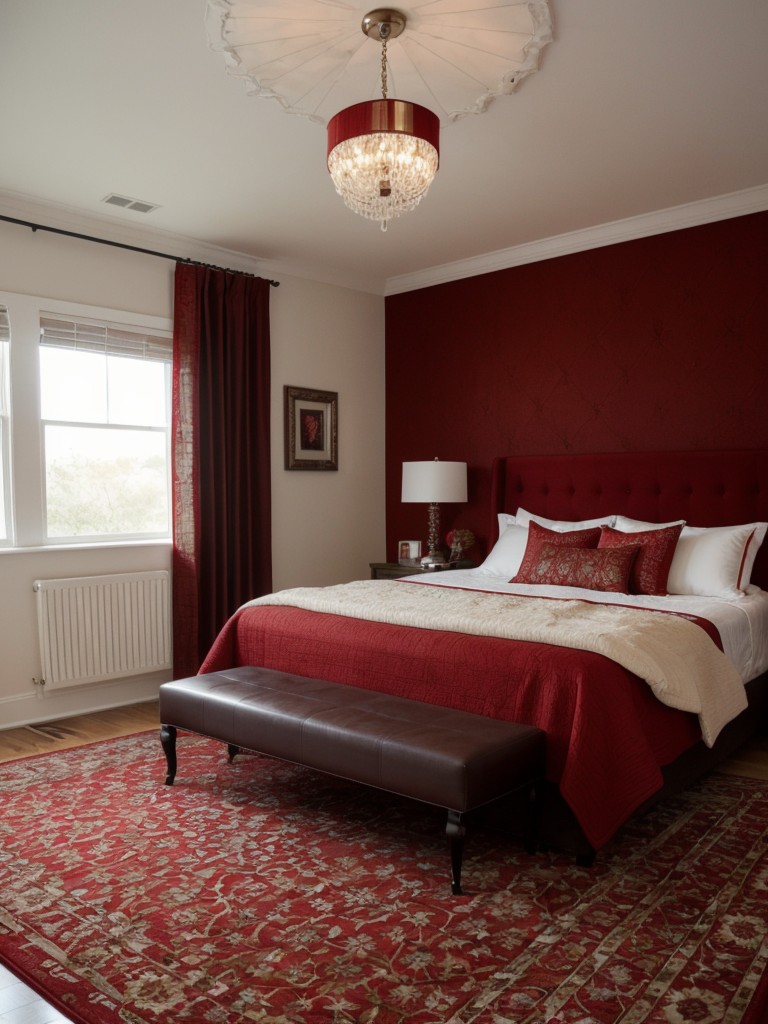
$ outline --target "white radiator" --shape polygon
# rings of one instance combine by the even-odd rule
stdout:
[[[35,581],[43,678],[46,688],[62,688],[79,684],[147,673],[171,667],[170,592],[169,572],[165,571],[145,572],[66,579]]]

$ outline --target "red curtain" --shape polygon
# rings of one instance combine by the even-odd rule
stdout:
[[[194,676],[223,624],[242,603],[271,590],[270,391],[269,282],[260,278],[179,263],[175,272],[172,437],[173,495],[173,598],[174,678]]]

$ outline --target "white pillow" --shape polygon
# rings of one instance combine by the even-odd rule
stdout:
[[[560,532],[604,526],[612,526],[616,517],[612,515],[608,515],[593,519],[581,521],[569,521],[553,520],[531,513],[519,507],[515,516],[517,524],[527,526],[531,520],[541,526],[554,531]]]
[[[632,532],[636,532],[659,529],[679,525],[685,526],[685,520],[678,520],[670,522],[659,523],[642,521],[633,519],[618,514],[615,518],[614,529],[622,533]]]
[[[498,513],[499,535],[500,536],[504,533],[508,526],[516,524],[516,519],[514,515],[503,513]]]
[[[749,584],[756,553],[766,534],[768,523],[753,523],[733,527],[701,528],[685,526],[678,541],[668,577],[668,590],[670,594],[689,594],[727,598],[741,597]]]
[[[479,568],[491,574],[505,577],[509,579],[517,573],[522,561],[528,538],[528,528],[513,524],[509,524],[503,532],[486,559]]]

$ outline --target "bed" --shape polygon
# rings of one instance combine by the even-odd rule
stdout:
[[[609,543],[621,521],[651,524],[675,524],[709,542],[712,528],[768,521],[768,454],[765,450],[713,451],[496,458],[493,463],[489,531],[494,548],[479,570],[443,572],[396,581],[367,581],[348,585],[348,605],[337,605],[337,588],[317,588],[270,596],[242,607],[224,627],[200,670],[210,672],[241,665],[259,665],[355,685],[544,728],[548,738],[547,782],[543,793],[542,834],[544,841],[587,858],[606,844],[628,818],[688,784],[722,760],[763,726],[768,712],[768,552],[750,533],[753,564],[748,594],[725,598],[696,595],[690,608],[679,605],[674,616],[657,614],[654,598],[639,598],[641,618],[685,619],[685,644],[699,635],[721,660],[718,648],[741,650],[740,685],[748,706],[734,705],[709,736],[701,714],[667,705],[637,672],[605,655],[601,644],[583,650],[546,642],[476,632],[460,618],[444,629],[442,619],[420,618],[416,627],[397,617],[365,613],[372,590],[392,602],[483,604],[482,609],[511,601],[541,608],[578,606],[577,611],[600,605],[599,615],[630,615],[620,594],[605,598],[617,611],[609,611],[593,591],[557,589],[543,602],[536,587],[523,586],[521,595],[493,593],[492,575],[504,591],[506,565],[494,558],[530,513],[526,529],[550,541],[554,520],[563,534],[572,532],[565,524],[612,518],[606,534]],[[743,621],[752,647],[745,652],[735,629]],[[619,551],[603,556],[618,565]]]

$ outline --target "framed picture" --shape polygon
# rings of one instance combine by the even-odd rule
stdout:
[[[285,385],[284,390],[285,439],[285,468],[289,470],[338,470],[337,444],[338,426],[338,393]]]
[[[405,566],[419,565],[421,558],[421,540],[406,540],[398,542],[398,564]]]

